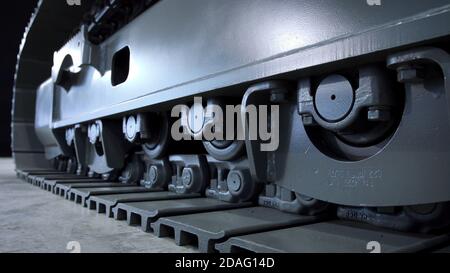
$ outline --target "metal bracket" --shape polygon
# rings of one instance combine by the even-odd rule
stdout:
[[[125,156],[126,148],[123,140],[121,123],[108,120],[98,121],[90,125],[88,132],[88,138],[90,142],[88,145],[87,161],[90,169],[97,173],[103,174],[108,173],[116,169],[120,169],[124,167]]]
[[[269,82],[264,82],[251,86],[246,92],[243,98],[241,113],[242,123],[244,127],[245,137],[245,141],[250,171],[254,180],[258,182],[264,182],[273,181],[276,179],[271,171],[270,164],[270,152],[262,152],[260,148],[261,141],[257,140],[251,140],[249,133],[249,125],[246,112],[247,106],[252,105],[270,104],[272,94],[282,94],[286,95],[291,89],[290,85],[286,82],[278,81],[267,81]]]
[[[259,188],[256,182],[253,181],[248,168],[248,160],[244,159],[232,162],[226,161],[219,161],[208,155],[207,160],[214,178],[211,178],[209,187],[206,190],[206,196],[228,202],[244,202],[252,200],[258,193]]]
[[[168,158],[160,159],[159,160],[146,157],[144,157],[145,165],[146,165],[143,179],[140,181],[141,185],[147,188],[156,189],[166,189],[172,178],[172,168]]]
[[[266,207],[274,208],[282,211],[291,213],[307,215],[316,215],[321,213],[329,207],[328,203],[296,193],[275,184],[266,184],[264,191],[259,197],[259,205]]]
[[[169,191],[180,193],[203,193],[209,181],[209,175],[207,161],[204,155],[174,155],[169,157],[170,161],[174,167],[175,171],[172,177],[172,180],[168,187]]]

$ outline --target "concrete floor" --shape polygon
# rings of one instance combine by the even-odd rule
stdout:
[[[180,252],[184,253],[195,252],[193,248],[176,246],[173,239],[156,237],[151,234],[142,232],[138,227],[130,227],[123,221],[116,221],[69,201],[33,186],[16,178],[13,163],[11,159],[0,158],[0,252],[24,252],[41,253],[45,252],[60,253],[71,252],[67,248],[69,242],[74,241],[78,242],[83,253],[90,252],[106,252],[110,253],[141,252],[161,253]]]

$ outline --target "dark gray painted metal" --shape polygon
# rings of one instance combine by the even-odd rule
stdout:
[[[83,31],[75,36],[55,55],[52,80],[56,81],[64,59],[69,53],[76,66],[83,65],[75,85],[68,90],[61,87],[55,88],[52,128],[75,124],[147,107],[159,103],[240,84],[242,88],[252,81],[297,71],[315,66],[334,62],[449,35],[450,4],[445,0],[403,2],[391,1],[379,7],[368,6],[364,1],[337,2],[329,0],[320,2],[309,0],[302,1],[286,0],[281,2],[268,0],[258,1],[231,1],[225,5],[219,1],[196,0],[183,2],[167,0],[156,4],[99,46],[92,45],[86,42]],[[295,170],[281,179],[280,184],[286,188],[323,200],[348,205],[402,205],[450,200],[447,192],[440,187],[434,187],[416,199],[417,187],[407,187],[411,194],[398,195],[384,177],[392,177],[381,162],[387,165],[383,155],[375,156],[380,160],[371,160],[355,167],[308,153],[306,162],[314,166],[305,166],[309,173],[298,175],[305,168],[297,168],[295,154],[311,151],[309,142],[301,143],[297,139],[306,139],[297,118],[290,123],[298,133],[294,139],[299,143],[290,143],[286,170]],[[111,61],[114,54],[125,46],[130,48],[130,72],[127,81],[117,86],[111,86]],[[349,189],[340,182],[362,172],[362,176],[383,171],[383,179],[375,179],[376,189],[364,186],[357,186]],[[424,159],[424,165],[414,164],[415,170],[441,168],[444,160],[435,164]],[[424,181],[427,172],[423,171],[418,177],[405,171],[405,176]],[[323,159],[331,162],[317,172],[315,166]],[[345,177],[334,181],[329,173],[343,172]],[[410,166],[402,157],[390,160]],[[422,115],[418,111],[409,116]],[[328,16],[331,9],[335,16]],[[297,73],[286,77],[298,77]],[[299,177],[305,182],[297,183]],[[403,178],[396,181],[407,181]]]
[[[120,203],[115,207],[113,208],[114,218],[117,220],[127,220],[128,224],[133,225],[140,225],[143,231],[149,231],[151,222],[154,222],[157,218],[165,216],[188,214],[203,212],[238,208],[251,206],[251,203],[229,203],[214,199],[206,198],[195,198],[193,199],[165,200],[157,201],[124,203]]]
[[[69,180],[73,179],[80,180],[84,180],[89,181],[87,180],[92,180],[92,178],[83,176],[79,176],[74,174],[68,174],[64,175],[59,175],[51,176],[53,175],[43,176],[35,176],[32,180],[32,184],[36,186],[41,187],[42,183],[47,179],[52,180]]]
[[[17,169],[44,168],[51,168],[50,163],[45,160],[43,147],[40,143],[36,143],[37,137],[34,131],[23,126],[23,124],[33,124],[35,117],[35,112],[31,110],[35,107],[36,90],[41,83],[49,78],[51,69],[54,50],[62,45],[67,36],[80,21],[81,15],[84,13],[86,6],[75,9],[71,7],[64,1],[40,1],[36,10],[32,17],[24,35],[19,51],[14,90],[12,113],[12,149]]]
[[[281,211],[290,213],[306,215],[317,215],[325,211],[330,208],[330,204],[326,202],[321,201],[317,199],[311,198],[281,187],[273,183],[269,184],[266,184],[263,190],[258,197],[258,204],[265,207],[269,207],[274,208]]]
[[[311,197],[329,202],[354,206],[396,206],[442,202],[450,200],[450,184],[448,180],[450,169],[446,167],[450,161],[450,145],[445,145],[450,137],[450,123],[448,94],[450,90],[450,55],[441,49],[431,48],[423,48],[393,55],[389,60],[390,67],[394,68],[403,64],[418,64],[424,62],[432,63],[442,70],[444,77],[436,75],[424,81],[405,83],[406,104],[401,122],[391,139],[378,146],[379,152],[364,160],[353,162],[336,160],[324,154],[311,142],[299,117],[295,115],[296,107],[293,105],[284,107],[285,112],[281,114],[280,120],[286,124],[279,125],[282,131],[279,149],[274,156],[272,169],[278,170],[276,183],[281,186]]]
[[[180,193],[203,193],[209,181],[209,172],[206,157],[203,155],[173,155],[169,157],[169,160],[176,172],[173,173],[172,177],[172,181],[169,183],[168,188],[169,191]]]
[[[69,91],[59,87],[55,88],[54,103],[47,101],[39,105],[54,105],[52,124],[37,124],[38,130],[45,127],[43,145],[54,144],[49,133],[51,128],[65,126],[149,107],[162,102],[237,85],[243,91],[251,82],[281,75],[287,78],[307,77],[311,67],[396,48],[449,35],[450,4],[445,0],[403,2],[391,1],[375,8],[366,5],[364,1],[337,2],[329,0],[319,2],[310,0],[260,1],[215,1],[195,0],[182,2],[167,0],[157,4],[95,49],[84,42],[82,53],[71,47],[82,37],[76,37],[57,54],[53,72],[59,73],[58,58],[64,59],[69,52],[78,64],[86,64],[78,76],[79,81]],[[324,156],[309,143],[306,136],[299,118],[295,116],[295,104],[284,109],[292,116],[282,122],[291,126],[279,154],[272,158],[268,168],[261,169],[281,186],[327,201],[350,205],[400,205],[442,201],[449,201],[448,185],[445,181],[449,151],[441,145],[448,140],[448,96],[434,97],[428,94],[420,98],[413,97],[412,104],[407,104],[406,115],[395,136],[383,152],[358,164],[336,162]],[[51,24],[70,29],[79,21],[81,12],[67,15],[67,5],[45,0],[22,47],[18,67],[14,105],[13,132],[13,147],[17,168],[33,167],[38,168],[44,165],[42,144],[34,142],[35,134],[22,138],[33,118],[24,108],[34,101],[36,87],[47,78],[52,54],[66,33],[48,31]],[[144,207],[120,204],[116,207],[125,206],[115,215],[126,213],[129,223],[137,223],[137,216],[141,217],[143,229],[148,229],[149,220],[165,215],[233,208],[247,204],[210,203],[218,200],[200,199],[146,202]],[[358,249],[361,242],[365,240],[366,229],[358,234],[358,228],[342,228],[317,225],[310,235],[332,234],[329,241],[338,245],[321,245],[322,249],[347,250],[339,247],[341,235],[355,237],[343,239],[351,249]],[[111,59],[115,52],[127,45],[131,50],[130,75],[125,83],[111,87]],[[388,63],[393,67],[419,59],[437,61],[447,76],[449,59],[447,54],[425,52],[392,56]],[[389,251],[419,249],[431,241],[420,238],[413,239],[382,234],[390,240],[386,243]],[[280,244],[278,248],[268,232],[262,239],[273,245],[273,249],[284,251],[284,241],[292,240],[296,228],[275,236]],[[419,119],[420,132],[433,132],[437,127],[439,132],[437,139],[424,133],[415,138],[408,138],[418,128],[407,124]],[[424,91],[420,84],[407,83],[407,93],[416,94]],[[78,192],[77,197],[84,205],[87,192]],[[362,172],[363,181],[348,185],[348,181],[360,176]],[[366,174],[379,173],[382,167],[382,178],[370,176],[367,184]],[[423,190],[423,183],[430,180],[434,183]],[[256,242],[259,235],[248,241],[254,248]],[[299,236],[298,240],[311,240],[308,236]],[[405,170],[398,171],[398,162]],[[429,156],[429,150],[439,157]],[[400,179],[392,174],[404,174]],[[29,92],[30,96],[25,99],[24,92]],[[328,16],[331,9],[336,16]],[[284,170],[281,175],[273,170]],[[53,156],[58,152],[46,151]],[[412,108],[424,110],[410,112]]]
[[[337,216],[339,219],[365,223],[375,226],[388,229],[406,232],[421,233],[426,233],[438,232],[449,226],[450,218],[450,204],[448,203],[429,204],[398,208],[392,212],[392,208],[387,210],[362,207],[350,207],[340,206],[337,210]]]
[[[90,128],[96,128],[98,135],[95,137],[98,138],[96,142],[87,142],[87,163],[91,171],[102,174],[110,172],[116,169],[121,169],[124,167],[126,150],[125,141],[122,134],[122,126],[121,122],[106,120],[108,121],[103,121],[97,120],[95,123],[90,125]],[[99,144],[99,140],[102,147],[103,154],[99,154],[95,149],[94,144]],[[88,133],[88,138],[92,137]],[[93,132],[90,130],[87,132]]]
[[[43,170],[16,170],[16,172],[19,178],[26,180],[27,180],[26,178],[30,175],[37,175],[56,174],[63,174],[64,172],[53,170],[47,170],[41,169]]]
[[[54,187],[53,193],[60,196],[64,197],[68,200],[69,191],[72,189],[81,188],[85,189],[86,188],[103,188],[105,187],[112,188],[127,187],[128,185],[115,182],[93,182],[81,183],[75,182],[77,183],[57,183]]]
[[[30,136],[35,136],[35,131],[34,124],[30,123],[16,122],[13,131],[14,138],[12,140],[12,144],[15,148],[15,152],[38,152],[38,153],[43,151],[41,141],[36,137],[31,139]],[[28,108],[31,112],[34,107],[32,108]]]
[[[70,174],[64,173],[66,174],[51,174],[31,175],[27,176],[27,182],[31,183],[31,184],[40,186],[41,182],[47,179],[52,180],[60,180],[79,179],[92,179],[92,178],[80,176],[74,174]]]
[[[35,108],[40,110],[35,114],[35,121],[34,125],[37,137],[41,143],[45,147],[46,159],[52,159],[63,153],[52,130],[51,123],[53,119],[53,109],[54,89],[54,85],[50,78],[41,85],[36,92],[36,104]]]
[[[72,41],[56,55],[53,75],[57,74],[62,59],[70,53],[75,64],[87,64],[79,74],[79,81],[68,91],[61,88],[56,88],[54,127],[61,127],[96,119],[196,94],[332,62],[448,35],[450,31],[448,1],[444,0],[404,2],[400,1],[389,1],[375,8],[360,0],[338,2],[329,0],[319,2],[311,0],[299,1],[295,0],[229,1],[225,4],[221,1],[208,1],[204,0],[180,1],[169,0],[157,3],[99,46],[84,44],[83,51],[74,50]],[[127,81],[117,86],[111,86],[111,64],[113,55],[125,46],[130,48],[130,71]],[[89,58],[83,56],[90,51]]]
[[[240,209],[210,212],[168,217],[164,217],[151,224],[156,236],[163,237],[170,235],[172,230],[177,245],[186,245],[191,243],[192,236],[198,244],[199,251],[205,253],[214,251],[214,243],[223,241],[230,237],[246,234],[284,228],[296,225],[310,224],[318,221],[324,217],[312,216],[306,216],[284,213],[274,209],[259,207],[241,208]]]
[[[130,186],[126,186],[120,187],[113,186],[115,187],[108,187],[86,188],[78,188],[74,187],[69,190],[66,195],[66,199],[73,201],[83,206],[87,206],[86,201],[90,196],[97,195],[103,195],[119,193],[127,193],[148,192],[152,192],[153,190],[138,186]]]
[[[145,157],[143,157],[145,166],[145,171],[141,181],[140,180],[140,185],[144,186],[148,188],[165,188],[169,184],[172,179],[172,166],[167,158],[162,159],[158,160],[152,159]]]
[[[350,82],[344,77],[340,75],[331,75],[323,80],[319,85],[314,96],[315,106],[319,115],[326,120],[335,122],[341,120],[349,113],[352,108],[354,101],[354,91]]]
[[[31,153],[27,152],[13,152],[14,161],[15,161],[17,170],[18,169],[48,169],[52,168],[52,166],[49,161],[47,161],[45,157],[44,152]]]
[[[98,213],[105,213],[109,217],[113,217],[113,208],[119,203],[121,203],[147,201],[172,200],[176,203],[176,199],[198,198],[200,195],[195,193],[187,194],[178,194],[171,192],[161,191],[153,188],[154,192],[137,193],[121,194],[101,195],[97,196],[90,196],[87,201],[88,208],[93,210],[96,209]]]
[[[253,199],[258,193],[258,187],[252,178],[248,169],[248,161],[244,158],[233,161],[220,161],[208,156],[207,159],[211,174],[215,174],[215,178],[211,178],[205,193],[206,197],[214,198],[228,202],[245,202]]]
[[[50,192],[54,192],[54,188],[56,184],[60,184],[77,183],[108,183],[108,181],[106,181],[99,179],[88,179],[90,180],[82,179],[72,179],[68,180],[45,180],[41,183],[41,187],[42,189]]]
[[[373,240],[381,243],[381,252],[413,252],[437,249],[448,244],[450,240],[450,235],[435,236],[431,235],[409,234],[383,230],[366,225],[340,221],[323,222],[316,224],[307,224],[303,221],[315,221],[320,219],[315,217],[307,217],[291,214],[287,214],[271,209],[260,207],[251,207],[251,204],[231,204],[212,199],[205,198],[183,199],[175,200],[173,195],[180,197],[177,193],[167,192],[155,192],[131,194],[118,194],[104,195],[105,200],[117,200],[122,197],[133,198],[139,195],[151,195],[155,198],[171,198],[171,200],[146,202],[119,203],[114,207],[115,218],[121,220],[127,219],[130,224],[140,224],[144,230],[150,230],[150,223],[160,216],[159,221],[152,225],[156,233],[160,235],[167,227],[172,226],[179,229],[177,241],[181,244],[186,243],[189,238],[183,230],[196,234],[200,234],[200,238],[216,238],[222,235],[237,236],[216,245],[216,249],[222,252],[234,252],[244,250],[259,252],[367,252],[367,243]],[[255,232],[275,228],[275,230],[240,236],[238,234]],[[292,225],[301,225],[303,226],[281,229],[277,229]],[[241,206],[247,206],[247,208],[238,208]]]
[[[223,253],[236,252],[241,250],[245,250],[255,252],[272,253],[276,252],[281,253],[369,253],[372,249],[367,249],[368,243],[375,241],[380,243],[382,253],[399,252],[417,252],[422,250],[426,250],[434,246],[444,243],[450,239],[449,235],[440,235],[442,236],[409,234],[394,232],[373,228],[369,226],[356,224],[340,221],[332,221],[279,230],[234,237],[223,243],[216,245],[216,249]]]

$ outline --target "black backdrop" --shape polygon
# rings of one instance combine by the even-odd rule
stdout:
[[[25,28],[37,3],[37,0],[17,0],[13,1],[1,1],[0,6],[0,21],[1,25],[0,38],[0,156],[8,156],[11,154],[10,147],[10,136],[11,102],[15,68],[20,42],[23,36]]]

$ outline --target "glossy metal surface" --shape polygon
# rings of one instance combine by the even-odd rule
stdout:
[[[327,63],[368,54],[446,35],[450,32],[450,6],[446,0],[423,1],[386,1],[380,6],[369,6],[366,1],[358,0],[337,2],[332,0],[320,1],[306,0],[302,1],[292,0],[276,1],[270,0],[252,1],[248,0],[216,1],[197,0],[187,1],[165,0],[156,4],[99,46],[92,48],[92,56],[77,75],[77,79],[69,90],[62,88],[55,89],[54,127],[62,127],[128,111],[147,107],[155,104],[252,81]],[[129,74],[125,82],[116,86],[111,84],[111,67],[114,54],[125,47],[130,47]],[[80,53],[74,50],[73,55],[77,57]],[[68,54],[65,47],[62,54]]]

